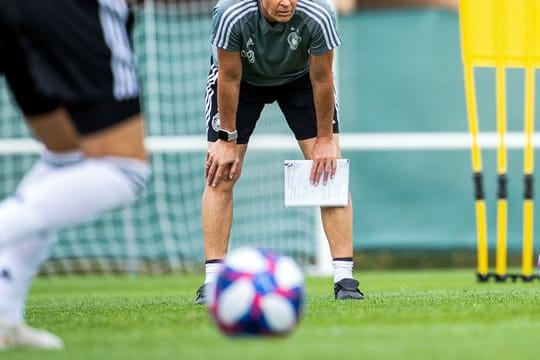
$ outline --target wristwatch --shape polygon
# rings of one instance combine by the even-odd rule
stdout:
[[[229,142],[236,140],[238,138],[238,134],[237,130],[231,131],[229,131],[224,129],[220,129],[218,132],[218,139],[223,140]]]

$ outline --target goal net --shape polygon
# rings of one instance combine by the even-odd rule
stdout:
[[[147,122],[148,143],[151,154],[153,175],[143,196],[134,206],[106,214],[94,221],[61,231],[59,241],[44,269],[45,273],[95,272],[109,273],[114,272],[151,273],[194,271],[202,269],[203,249],[200,201],[204,186],[205,133],[204,94],[210,59],[209,39],[213,1],[199,0],[195,1],[165,2],[144,1],[137,10],[137,19],[134,31],[134,46],[138,57],[143,104]],[[283,204],[283,159],[301,159],[301,153],[293,146],[276,146],[280,134],[290,134],[277,107],[268,106],[264,111],[256,130],[256,136],[265,140],[254,143],[247,155],[242,176],[235,190],[235,208],[231,247],[246,245],[257,245],[274,249],[292,256],[304,266],[317,264],[317,239],[319,231],[317,212],[312,208],[285,208]],[[3,198],[11,194],[20,179],[38,157],[39,147],[31,138],[7,88],[4,79],[0,78],[0,196]]]

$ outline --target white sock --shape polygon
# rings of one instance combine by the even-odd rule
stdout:
[[[26,299],[31,285],[43,262],[48,258],[50,251],[58,236],[54,231],[38,233],[32,238],[22,242],[13,242],[0,251],[0,321],[3,325],[11,326],[23,323]],[[47,177],[56,168],[74,164],[83,160],[82,151],[76,151],[60,153],[55,153],[44,149],[40,158],[25,175],[18,185],[16,193],[24,192],[26,187]]]
[[[11,326],[23,323],[24,317],[25,304],[30,287],[42,264],[48,257],[51,249],[56,241],[57,237],[55,232],[41,234],[32,239],[22,242],[18,242],[10,244],[4,249],[0,251],[0,323],[4,326]]]
[[[208,263],[205,263],[205,279],[204,283],[206,284],[211,283],[215,283],[219,274],[219,273],[223,268],[224,265],[223,262],[212,262]]]
[[[60,153],[53,152],[45,148],[43,148],[41,152],[41,156],[27,172],[19,183],[15,192],[17,194],[25,191],[26,186],[43,180],[47,176],[55,169],[66,166],[75,164],[81,162],[84,158],[82,151],[78,150]]]
[[[29,239],[41,232],[61,229],[95,217],[101,213],[132,203],[143,189],[150,172],[149,166],[146,162],[133,159],[121,158],[91,158],[72,165],[54,168],[40,180],[33,181],[22,186],[14,197],[8,198],[0,203],[0,248],[6,244],[21,239]]]
[[[334,274],[334,283],[335,283],[345,278],[353,278],[352,272],[353,268],[353,261],[351,260],[333,260],[332,262]]]

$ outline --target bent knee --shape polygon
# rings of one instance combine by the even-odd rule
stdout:
[[[238,174],[233,177],[233,179],[221,179],[217,185],[218,186],[211,186],[207,184],[206,188],[211,190],[212,191],[220,192],[225,193],[232,192],[240,174]]]

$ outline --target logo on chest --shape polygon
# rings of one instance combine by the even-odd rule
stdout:
[[[291,33],[287,36],[287,40],[290,48],[292,50],[296,50],[301,42],[302,41],[302,37],[298,35],[298,34],[295,30],[295,28],[291,28]]]
[[[250,37],[246,43],[246,49],[241,51],[241,56],[245,58],[252,64],[255,62],[255,53],[250,47],[255,45],[253,39]]]

